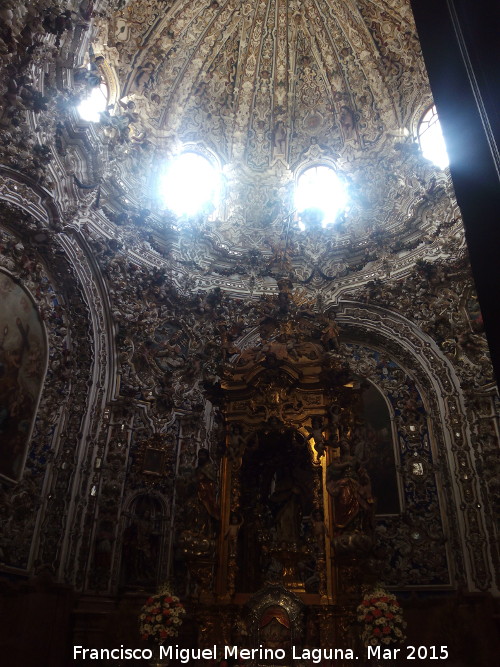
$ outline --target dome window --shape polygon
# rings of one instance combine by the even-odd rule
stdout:
[[[300,218],[300,225],[302,229],[321,225],[323,228],[336,222],[340,214],[346,209],[348,198],[345,184],[331,167],[319,165],[308,168],[302,172],[298,179],[295,195],[295,206]]]
[[[100,122],[100,113],[106,111],[108,100],[108,88],[105,82],[101,82],[98,86],[93,87],[89,95],[81,101],[77,109],[81,119],[90,122]]]
[[[217,204],[220,186],[220,177],[219,172],[208,159],[196,152],[184,152],[177,156],[169,163],[160,179],[160,193],[166,207],[178,216],[191,216],[204,211],[213,211]]]
[[[449,160],[435,104],[425,112],[418,127],[418,138],[423,156],[441,169],[445,169],[449,164]]]

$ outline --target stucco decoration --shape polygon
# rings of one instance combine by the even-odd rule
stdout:
[[[79,525],[85,508],[90,499],[89,474],[80,469],[81,461],[93,459],[91,435],[100,417],[99,407],[92,411],[92,416],[86,411],[99,404],[99,380],[94,384],[92,377],[97,380],[105,352],[98,349],[102,340],[91,332],[99,330],[98,293],[93,293],[94,314],[91,318],[87,309],[87,291],[92,284],[81,257],[70,239],[59,236],[54,230],[60,223],[50,219],[50,202],[46,202],[37,210],[41,190],[28,188],[21,181],[1,179],[2,187],[17,204],[2,203],[2,228],[0,238],[0,265],[31,293],[47,333],[48,357],[45,381],[21,478],[15,484],[1,481],[1,512],[9,519],[2,523],[0,542],[3,566],[16,571],[44,572],[65,581],[74,581],[74,564],[81,534],[78,530],[70,538],[66,531],[68,524]],[[66,563],[63,551],[72,565],[68,580],[64,571]],[[73,502],[76,487],[79,491],[77,502]],[[31,208],[35,214],[30,214],[22,208]],[[86,470],[92,470],[91,463]]]
[[[432,442],[429,425],[432,419],[425,409],[425,403],[414,381],[395,360],[365,345],[349,345],[353,366],[375,382],[388,399],[394,424],[397,463],[400,474],[402,505],[401,509],[376,516],[376,532],[384,570],[381,576],[388,585],[450,585],[453,575],[448,562],[447,544],[448,538],[444,524],[445,508],[441,507],[436,476],[436,444]],[[355,436],[355,441],[360,449],[366,438],[362,432]]]
[[[407,225],[413,201],[428,188],[435,171],[421,158],[413,160],[418,151],[411,134],[419,114],[431,100],[414,26],[407,2],[402,1],[385,8],[372,3],[345,3],[332,0],[299,3],[292,0],[267,0],[256,4],[231,0],[224,3],[202,0],[191,3],[134,2],[109,4],[104,14],[95,16],[92,45],[101,77],[117,79],[121,97],[96,129],[105,149],[105,159],[100,168],[101,200],[162,215],[154,176],[164,162],[186,145],[210,148],[223,166],[224,204],[202,227],[222,242],[238,247],[263,247],[263,236],[281,234],[294,207],[289,190],[300,166],[326,161],[338,171],[350,191],[350,209],[335,245],[349,243],[382,228]]]
[[[498,400],[468,264],[462,221],[448,176],[423,158],[414,139],[419,117],[432,101],[408,1],[273,0],[117,1],[20,3],[8,0],[1,14],[0,52],[7,62],[0,77],[0,159],[0,197],[7,203],[1,240],[1,266],[31,293],[48,333],[47,375],[21,480],[2,484],[1,511],[13,518],[1,526],[2,566],[24,572],[46,570],[80,590],[114,593],[123,585],[123,540],[135,499],[153,494],[161,505],[162,574],[175,571],[186,593],[192,592],[185,567],[178,559],[170,526],[186,531],[181,503],[200,449],[206,448],[215,464],[221,460],[224,431],[219,389],[228,364],[252,354],[260,319],[279,302],[284,309],[292,298],[309,309],[322,337],[322,317],[332,309],[339,317],[355,373],[381,389],[397,429],[403,491],[399,499],[411,508],[407,523],[395,513],[378,530],[396,554],[386,572],[387,580],[410,587],[413,580],[442,589],[455,585],[477,591],[492,590],[498,563]],[[155,189],[160,166],[186,144],[212,158],[222,168],[223,196],[218,210],[182,219],[165,210]],[[348,187],[349,207],[331,228],[300,231],[292,195],[300,170],[314,164],[329,164]],[[109,84],[111,107],[95,125],[78,119],[76,105],[102,77]],[[424,510],[429,525],[419,525],[418,507]],[[147,450],[164,458],[145,463]]]
[[[266,169],[278,156],[292,163],[314,140],[352,156],[361,150],[383,142],[387,131],[395,131],[409,121],[418,99],[414,85],[410,86],[411,74],[423,71],[413,22],[406,3],[397,3],[387,11],[371,3],[343,3],[330,0],[299,2],[284,0],[268,0],[258,3],[229,1],[224,3],[201,0],[189,4],[129,2],[101,21],[95,49],[114,62],[126,95],[143,95],[152,106],[162,99],[159,112],[153,115],[153,126],[191,138],[210,135],[221,153],[230,160],[242,158],[256,170]],[[408,106],[400,111],[402,99]]]

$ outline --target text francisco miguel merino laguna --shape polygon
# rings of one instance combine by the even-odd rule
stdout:
[[[292,647],[290,651],[260,647],[251,649],[234,646],[229,646],[198,649],[181,648],[177,645],[173,646],[160,646],[154,651],[150,648],[139,649],[124,648],[122,644],[120,648],[110,649],[95,649],[73,646],[73,659],[100,660],[118,660],[139,659],[150,660],[157,657],[161,659],[173,659],[184,664],[199,660],[218,660],[223,659],[281,661],[286,660],[309,660],[316,664],[324,660],[356,660],[357,658],[351,649],[302,648]],[[368,646],[368,658],[381,658],[381,646]],[[397,656],[387,655],[388,652],[397,652],[401,649],[384,649],[384,658],[392,658]]]

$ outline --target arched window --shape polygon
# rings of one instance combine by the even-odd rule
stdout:
[[[335,223],[339,215],[345,210],[348,200],[345,184],[331,167],[324,165],[316,165],[308,168],[301,173],[298,179],[295,194],[295,205],[300,218],[300,225],[302,229],[321,224],[322,227]]]
[[[166,207],[179,216],[191,216],[203,211],[213,211],[218,202],[220,187],[220,177],[219,170],[205,157],[195,151],[186,151],[174,158],[167,166],[160,179],[160,195]]]
[[[434,105],[426,111],[421,120],[418,127],[418,136],[421,149],[423,156],[441,169],[445,169],[449,164],[449,160],[436,108]]]

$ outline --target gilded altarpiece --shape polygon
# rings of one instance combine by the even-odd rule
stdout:
[[[358,344],[343,344],[344,363],[323,386],[320,372],[314,377],[313,365],[299,374],[286,369],[253,368],[245,380],[236,374],[226,388],[226,451],[221,463],[221,525],[218,540],[217,594],[241,603],[267,585],[283,585],[312,604],[331,605],[354,594],[360,583],[381,574],[389,586],[408,578],[408,584],[445,587],[452,583],[446,534],[438,488],[435,444],[425,399],[412,377],[395,362],[374,349]]]
[[[308,351],[314,362],[304,354],[295,367],[253,368],[246,379],[236,371],[233,385],[227,388],[226,416],[227,434],[221,491],[221,531],[219,539],[219,562],[218,593],[242,602],[265,586],[284,585],[287,589],[305,596],[314,604],[333,600],[330,547],[327,537],[330,520],[325,485],[326,458],[318,453],[323,453],[321,440],[327,435],[326,400],[318,382],[320,368],[318,348]]]

